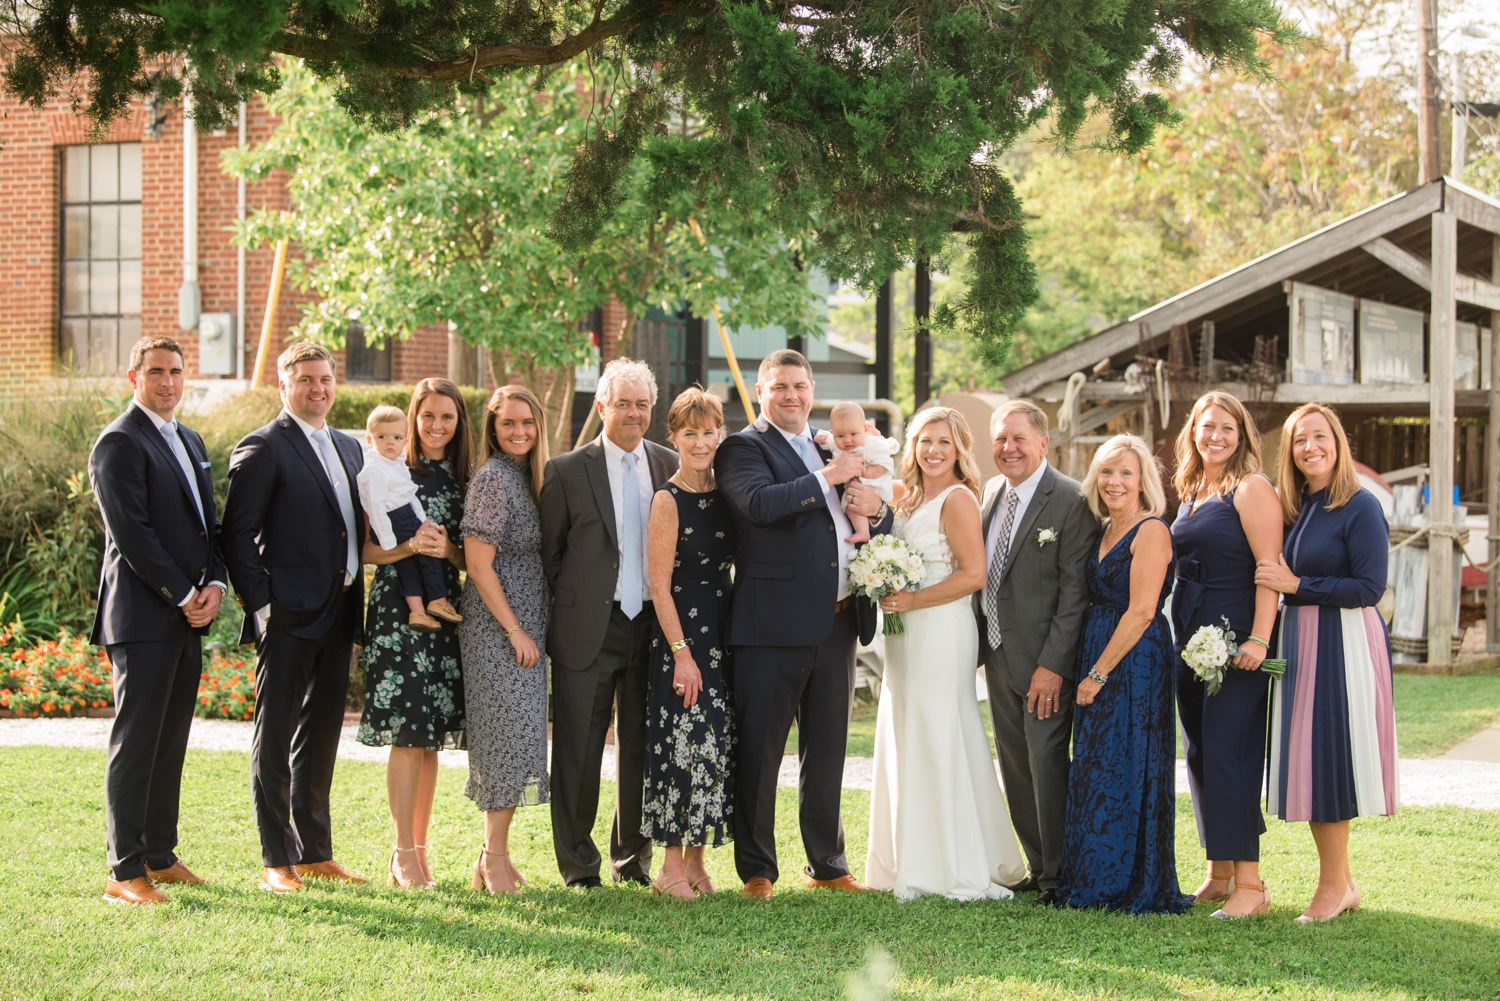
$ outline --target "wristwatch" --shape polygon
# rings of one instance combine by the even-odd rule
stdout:
[[[1088,679],[1100,686],[1104,686],[1107,682],[1108,676],[1100,673],[1096,667],[1091,667],[1088,673]]]
[[[883,520],[889,512],[889,506],[886,502],[882,501],[881,505],[876,514],[872,520],[877,523]]]

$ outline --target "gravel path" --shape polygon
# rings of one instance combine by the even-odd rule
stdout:
[[[1403,805],[1453,805],[1500,811],[1500,763],[1446,758],[1401,760],[1401,797]],[[66,718],[57,719],[0,720],[0,746],[43,745],[106,749],[111,719]],[[249,752],[252,724],[226,721],[194,720],[189,747],[202,750]],[[363,746],[354,740],[355,726],[344,726],[338,754],[345,759],[379,762],[386,760],[387,749]],[[871,786],[873,759],[853,756],[845,761],[844,787],[868,790]],[[784,787],[796,787],[797,759],[793,756],[784,757],[778,782]],[[466,768],[468,755],[461,751],[442,751],[438,760],[442,766]],[[613,747],[606,745],[602,776],[612,781],[615,773]],[[1177,762],[1177,787],[1180,794],[1187,791],[1185,764]]]

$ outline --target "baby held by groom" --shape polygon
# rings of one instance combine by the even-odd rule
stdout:
[[[824,446],[831,440],[836,449],[855,452],[865,461],[866,469],[861,479],[885,504],[893,501],[893,481],[894,457],[900,450],[900,442],[881,436],[856,402],[844,401],[835,405],[830,412],[830,432],[820,432],[815,441]],[[849,509],[846,495],[841,505],[853,528],[853,534],[844,540],[850,543],[868,542],[871,537],[869,519]]]
[[[395,406],[380,405],[367,418],[365,464],[356,477],[360,501],[368,517],[372,539],[386,552],[406,544],[411,554],[394,562],[399,584],[410,611],[408,626],[415,631],[434,632],[441,629],[440,619],[455,623],[464,621],[462,615],[448,602],[442,560],[417,553],[410,540],[428,519],[419,501],[404,455],[407,437],[407,416]]]

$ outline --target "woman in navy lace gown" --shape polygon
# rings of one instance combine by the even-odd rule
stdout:
[[[1179,891],[1175,861],[1175,737],[1172,700],[1174,659],[1171,636],[1162,608],[1176,564],[1170,531],[1160,517],[1166,505],[1159,471],[1144,441],[1132,435],[1118,435],[1098,448],[1084,484],[1084,496],[1096,516],[1107,520],[1085,567],[1091,600],[1080,640],[1076,680],[1077,713],[1068,794],[1062,870],[1057,895],[1060,904],[1073,907],[1100,907],[1132,913],[1184,913],[1194,900]]]

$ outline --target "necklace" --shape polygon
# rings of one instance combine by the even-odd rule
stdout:
[[[1134,527],[1148,516],[1143,512],[1138,511],[1135,518],[1118,529],[1113,519],[1111,520],[1110,527],[1103,537],[1104,548],[1107,553],[1113,550],[1116,543]]]
[[[680,471],[671,477],[671,480],[677,484],[680,488],[695,494],[712,491],[714,487],[713,477],[711,473],[706,476],[705,480],[707,485],[699,489],[688,485],[683,478]]]

